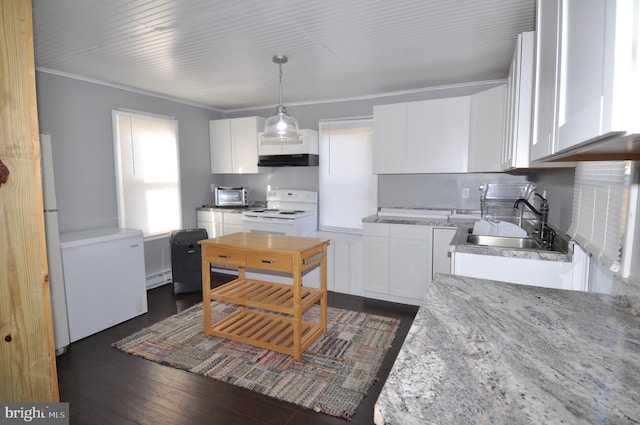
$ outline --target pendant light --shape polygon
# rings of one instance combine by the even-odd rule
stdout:
[[[302,143],[302,137],[299,132],[299,128],[296,119],[288,115],[286,108],[282,103],[282,65],[288,62],[288,58],[283,55],[277,55],[272,58],[274,63],[278,64],[279,68],[279,103],[276,109],[276,114],[266,119],[264,131],[262,135],[262,144],[297,144]]]

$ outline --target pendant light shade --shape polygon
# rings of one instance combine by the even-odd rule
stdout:
[[[288,114],[286,108],[282,103],[282,64],[287,63],[288,59],[287,56],[277,55],[273,57],[273,62],[279,65],[279,102],[274,115],[266,119],[264,131],[262,135],[262,144],[297,144],[302,143],[302,137],[299,132],[297,120]]]

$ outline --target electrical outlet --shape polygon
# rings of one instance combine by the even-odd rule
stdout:
[[[464,199],[468,199],[469,197],[469,188],[463,188],[462,191],[462,198]]]

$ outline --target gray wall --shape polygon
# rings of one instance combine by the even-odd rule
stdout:
[[[96,227],[117,225],[117,211],[111,109],[124,108],[175,117],[179,123],[179,133],[183,228],[196,227],[195,211],[198,206],[212,203],[211,185],[243,185],[250,188],[250,201],[265,201],[267,187],[312,190],[317,192],[319,185],[318,167],[296,167],[274,168],[270,173],[253,175],[211,175],[210,170],[208,120],[256,115],[267,117],[273,113],[273,107],[224,113],[108,86],[38,71],[36,76],[40,132],[51,133],[52,139],[60,228],[64,232]],[[478,186],[483,183],[528,180],[534,181],[546,190],[551,203],[550,223],[562,229],[567,228],[570,217],[573,177],[573,170],[520,174],[491,173],[415,175],[387,175],[379,177],[379,206],[412,206],[446,208],[479,208]],[[372,116],[374,105],[471,94],[497,85],[483,85],[433,90],[409,94],[306,105],[287,105],[290,114],[297,118],[302,128],[318,129],[318,121],[325,119]],[[166,239],[145,242],[147,276],[170,269],[169,245]],[[462,199],[461,192],[464,187],[470,188],[470,199]]]
[[[574,168],[568,168],[566,169],[550,169],[543,171],[532,173],[532,180],[536,185],[536,191],[542,195],[546,192],[546,198],[549,202],[550,207],[549,216],[549,223],[553,226],[564,232],[568,230],[571,221],[573,198],[574,176]]]
[[[178,121],[182,206],[184,226],[195,226],[195,220],[192,211],[206,199],[210,176],[208,121],[222,116],[219,112],[102,85],[41,72],[37,72],[36,77],[40,132],[51,133],[60,226],[61,232],[65,232],[101,226],[117,225],[116,187],[111,109],[123,108],[175,117]]]
[[[480,209],[480,195],[479,186],[486,183],[513,183],[530,181],[529,175],[525,174],[519,175],[513,175],[502,173],[468,173],[466,174],[429,174],[407,175],[391,175],[379,177],[379,196],[378,203],[380,207],[424,207],[448,209]],[[465,199],[461,196],[464,188],[469,188],[469,198]]]
[[[272,189],[296,189],[318,191],[319,183],[319,178],[318,167],[278,167],[270,168],[271,172],[264,174],[224,175],[213,175],[212,178],[216,185],[244,186],[249,188],[249,199],[250,203],[261,202],[265,202],[268,185]],[[211,194],[209,203],[213,203],[213,194]]]
[[[206,202],[211,176],[210,171],[208,121],[223,116],[219,112],[116,88],[42,72],[36,72],[36,83],[40,132],[51,134],[60,232],[66,232],[104,226],[117,226],[117,206],[111,109],[124,108],[174,117],[178,120],[183,225],[188,228],[195,227],[195,208]],[[148,275],[170,268],[167,238],[160,241],[149,241],[145,243],[145,253]]]

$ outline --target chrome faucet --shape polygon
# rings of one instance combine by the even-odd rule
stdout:
[[[521,198],[515,201],[514,205],[514,209],[518,209],[521,203],[524,203],[535,215],[539,217],[538,235],[539,235],[541,241],[552,244],[555,233],[548,225],[549,202],[539,194],[535,193],[542,201],[539,211],[525,199]]]

